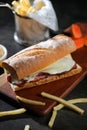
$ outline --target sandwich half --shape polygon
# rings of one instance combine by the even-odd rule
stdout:
[[[54,37],[49,39],[46,41],[41,42],[35,45],[28,47],[25,49],[24,49],[12,56],[2,62],[2,67],[6,70],[7,74],[8,80],[13,86],[15,91],[20,90],[26,88],[37,86],[51,82],[57,80],[62,79],[67,77],[72,76],[76,74],[81,72],[82,68],[80,65],[78,65],[72,57],[71,54],[73,52],[76,50],[76,46],[74,42],[70,37],[63,35],[58,35]]]

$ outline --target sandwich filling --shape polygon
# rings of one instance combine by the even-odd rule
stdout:
[[[51,75],[59,74],[70,71],[73,67],[75,64],[75,62],[72,58],[70,54],[61,59],[52,64],[47,67],[43,69],[38,72],[35,73],[30,76],[24,78],[29,82],[32,81],[36,79],[36,77],[40,75],[41,78],[41,75],[48,75],[46,74]]]
[[[70,53],[69,55],[67,55],[63,58],[50,65],[43,69],[39,71],[34,73],[34,74],[28,76],[21,80],[11,81],[11,77],[9,78],[9,75],[8,77],[9,81],[16,85],[21,86],[26,83],[33,82],[46,78],[49,76],[56,75],[58,75],[68,72],[73,69],[76,69],[76,63],[73,59]]]

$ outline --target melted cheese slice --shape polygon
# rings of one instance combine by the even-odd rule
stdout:
[[[40,71],[30,76],[25,78],[26,80],[27,78],[28,82],[32,81],[32,79],[33,81],[36,76],[37,74],[38,76],[38,73],[42,72],[52,74],[60,74],[64,72],[66,72],[72,69],[72,68],[75,64],[75,62],[72,58],[70,54],[61,59],[52,64]]]
[[[62,73],[66,71],[68,71],[74,66],[75,62],[72,58],[71,55],[68,55],[63,58],[52,64],[43,70],[41,71],[44,72],[51,74],[58,74]]]

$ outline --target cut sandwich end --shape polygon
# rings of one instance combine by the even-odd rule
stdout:
[[[4,62],[3,62],[1,66],[6,70],[7,74],[10,73],[13,80],[14,79],[18,79],[18,77],[16,71],[8,64]]]
[[[58,75],[53,75],[49,76],[46,78],[42,79],[38,81],[33,82],[35,81],[27,83],[21,87],[16,86],[18,85],[15,86],[14,84],[15,91],[18,91],[24,89],[30,88],[36,86],[42,85],[45,84],[58,80],[63,79],[68,77],[73,76],[81,72],[82,71],[82,67],[80,65],[76,64],[77,66],[77,68],[76,69],[72,69],[72,70],[66,73]]]

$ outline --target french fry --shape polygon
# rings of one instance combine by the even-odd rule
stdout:
[[[53,110],[52,115],[48,124],[49,127],[52,128],[57,115],[57,111],[55,110]]]
[[[29,104],[36,105],[40,105],[44,106],[45,104],[45,102],[38,101],[34,100],[27,99],[23,97],[17,96],[15,97],[22,102]]]
[[[31,5],[29,0],[20,0],[19,2],[21,3],[19,4],[25,8],[30,8]]]
[[[25,11],[25,16],[27,13],[29,8],[31,7],[29,2],[26,0],[20,0],[20,6],[22,11]]]
[[[24,130],[30,130],[30,126],[29,125],[25,125],[25,126]]]
[[[19,5],[19,2],[17,1],[13,1],[12,4],[14,7],[15,10]]]
[[[27,13],[28,13],[32,12],[33,8],[32,6],[28,9]]]
[[[22,16],[25,16],[26,14],[26,10],[24,10],[20,7],[16,8],[17,15],[18,14]]]
[[[0,117],[6,116],[13,115],[21,114],[26,112],[26,109],[25,108],[21,108],[19,109],[8,111],[0,112]]]
[[[40,9],[45,6],[43,2],[40,0],[38,0],[37,3],[36,7],[38,8],[36,9]]]

